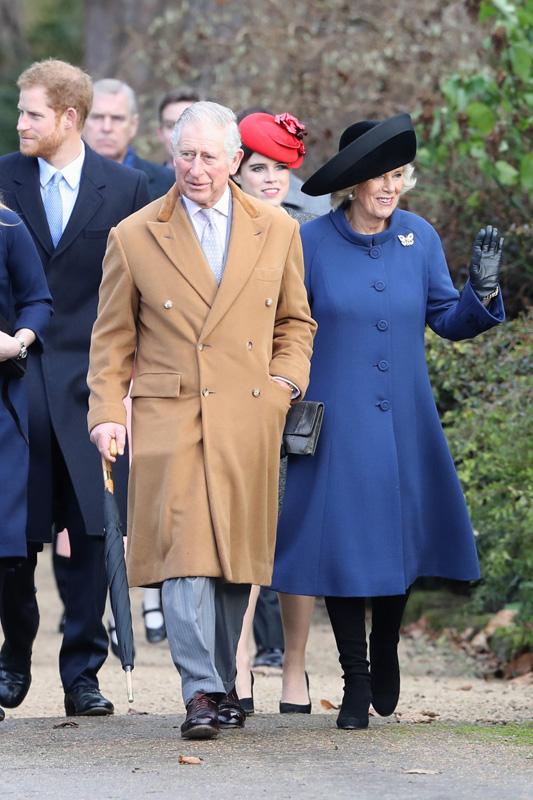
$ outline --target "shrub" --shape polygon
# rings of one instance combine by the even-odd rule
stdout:
[[[533,295],[531,200],[533,193],[533,155],[530,144],[533,101],[533,5],[532,1],[483,0],[469,3],[470,8],[478,9],[479,23],[489,31],[483,45],[483,68],[475,71],[447,73],[440,82],[440,96],[429,97],[416,116],[419,142],[418,161],[423,179],[410,202],[437,226],[445,243],[454,277],[458,279],[467,263],[472,239],[480,225],[494,223],[507,235],[506,262],[502,282],[507,294],[507,310],[513,314],[528,307]]]
[[[519,604],[518,622],[533,618],[533,464],[531,453],[533,418],[531,414],[532,374],[531,334],[533,315],[529,313],[501,326],[470,342],[450,343],[428,333],[427,346],[428,366],[443,423],[465,493],[477,539],[483,579],[473,591],[470,604],[473,613],[496,611],[511,602]]]

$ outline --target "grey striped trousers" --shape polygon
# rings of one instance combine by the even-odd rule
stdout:
[[[226,694],[233,688],[236,674],[235,654],[249,597],[250,584],[230,584],[216,578],[200,577],[171,578],[163,582],[162,589],[162,602],[167,633],[172,659],[181,676],[183,699],[186,705],[195,692]]]

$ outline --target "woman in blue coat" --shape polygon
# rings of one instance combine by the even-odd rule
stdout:
[[[302,226],[307,286],[312,313],[318,323],[307,399],[324,401],[326,409],[320,440],[314,458],[291,457],[279,530],[272,587],[280,592],[324,596],[336,639],[344,675],[344,697],[337,724],[341,728],[367,728],[370,701],[378,714],[391,715],[398,701],[400,683],[397,650],[401,620],[410,585],[421,575],[468,581],[480,577],[476,549],[465,502],[432,395],[424,354],[424,326],[451,340],[471,338],[505,319],[497,280],[503,242],[492,227],[480,231],[474,244],[469,280],[460,294],[453,286],[439,237],[433,227],[419,216],[397,208],[400,195],[414,185],[412,161],[416,152],[416,138],[409,115],[401,114],[379,123],[366,121],[353,124],[341,135],[339,152],[309,179],[302,189],[313,196],[332,192],[334,211]],[[365,598],[371,598],[372,614],[369,668],[365,627]]]
[[[18,379],[6,376],[6,362],[11,359],[24,359],[30,346],[41,347],[43,334],[52,312],[51,300],[40,259],[30,235],[18,216],[0,203],[0,316],[13,324],[14,336],[0,330],[0,583],[0,593],[5,570],[26,557],[26,496],[29,460],[26,388],[24,378]],[[0,708],[0,720],[5,716]]]

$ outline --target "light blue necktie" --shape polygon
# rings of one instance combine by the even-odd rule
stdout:
[[[221,245],[219,236],[213,220],[214,209],[202,209],[201,213],[206,221],[202,234],[201,243],[201,247],[215,278],[218,286],[221,280],[224,269],[224,249]]]
[[[59,186],[63,176],[60,171],[56,171],[44,188],[43,202],[54,248],[60,240],[63,230],[63,206]]]

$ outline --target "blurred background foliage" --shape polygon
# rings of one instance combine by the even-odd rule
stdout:
[[[404,200],[410,209],[428,218],[441,234],[455,285],[465,283],[472,239],[480,226],[491,221],[506,235],[505,269],[502,284],[509,321],[471,342],[450,344],[428,333],[428,363],[440,411],[470,507],[482,563],[483,581],[470,593],[465,610],[472,620],[511,604],[518,612],[514,631],[496,636],[500,650],[508,656],[531,646],[533,609],[531,350],[533,276],[531,210],[533,187],[532,120],[533,0],[398,0],[378,6],[370,0],[253,0],[185,0],[172,4],[164,0],[72,0],[66,5],[59,0],[0,0],[0,153],[16,149],[16,77],[31,61],[52,55],[84,66],[95,78],[118,77],[130,83],[139,95],[142,125],[137,145],[142,155],[161,161],[163,155],[156,138],[156,107],[163,92],[182,84],[192,85],[204,95],[239,110],[258,103],[277,112],[288,110],[305,120],[309,130],[304,178],[336,150],[339,133],[356,118],[382,118],[406,110],[414,115],[419,140],[418,185]]]

